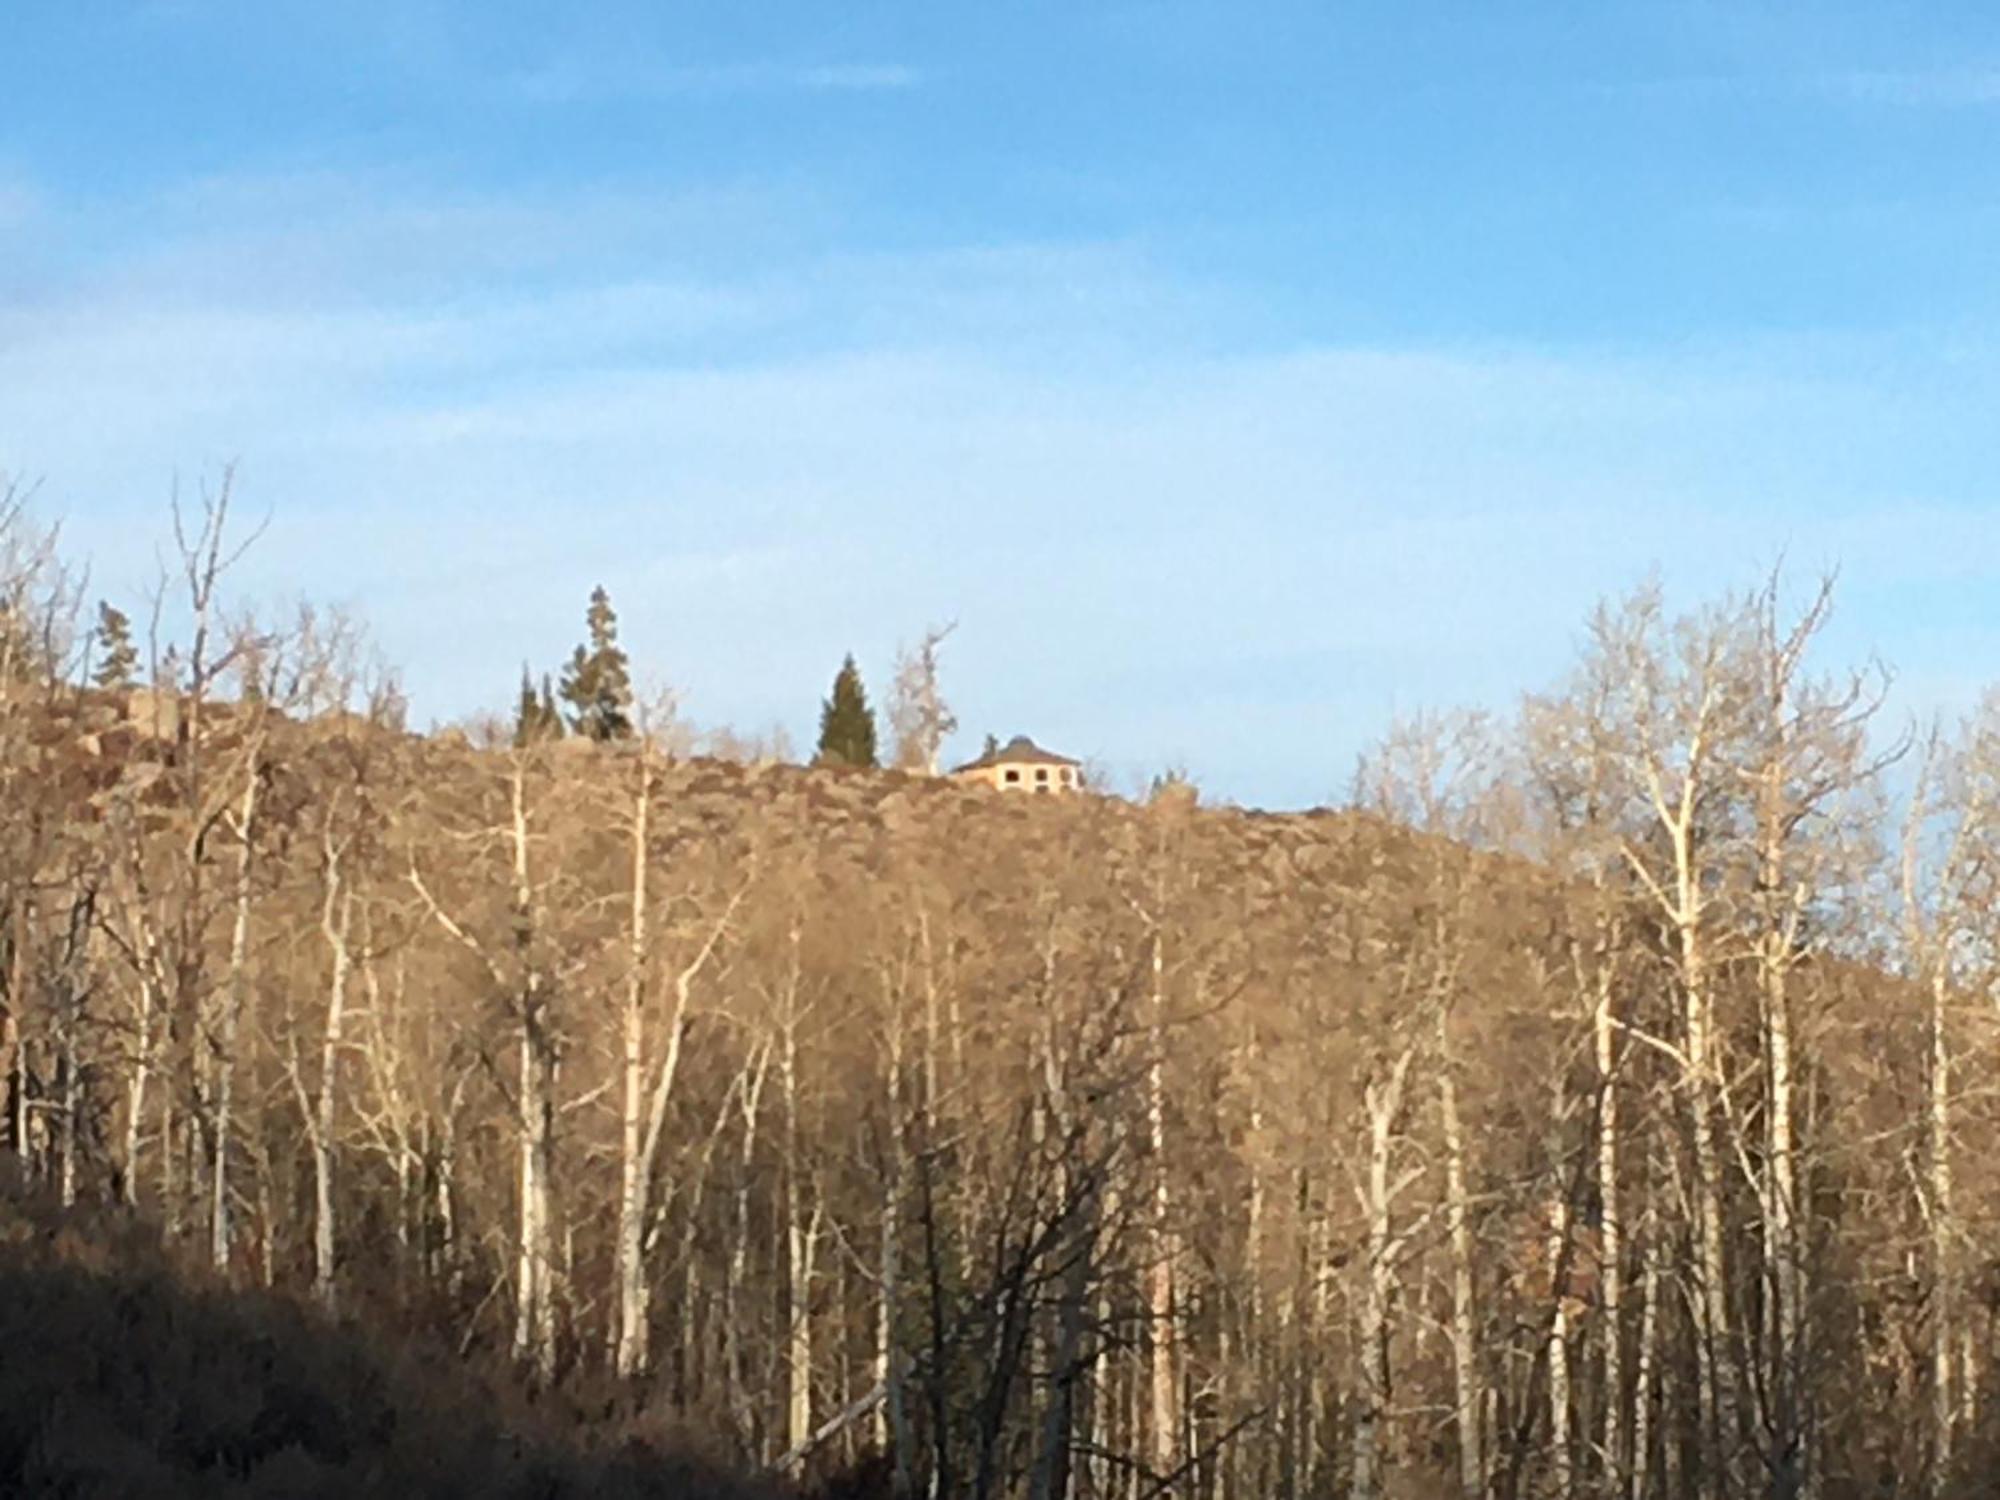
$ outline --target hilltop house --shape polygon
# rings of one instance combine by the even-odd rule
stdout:
[[[953,769],[949,775],[956,781],[990,785],[1000,789],[1042,792],[1074,792],[1081,789],[1080,762],[1039,747],[1029,737],[1017,735],[1005,744],[989,750],[978,758]]]

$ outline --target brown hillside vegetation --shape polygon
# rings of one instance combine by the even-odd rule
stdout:
[[[1645,593],[1598,619],[1574,680],[1503,728],[1447,719],[1397,732],[1366,762],[1350,808],[1289,816],[1099,797],[1019,798],[912,775],[678,759],[647,734],[591,741],[407,734],[324,623],[202,629],[201,568],[190,568],[195,634],[171,667],[171,716],[77,687],[59,629],[17,630],[0,670],[0,949],[10,1150],[46,1193],[156,1224],[172,1256],[205,1262],[214,1283],[309,1299],[354,1326],[416,1330],[547,1403],[599,1391],[602,1431],[684,1432],[738,1469],[820,1478],[867,1465],[884,1491],[957,1497],[1865,1496],[1982,1494],[1989,1470],[1996,1298],[1991,887],[1997,740],[1985,720],[1890,767],[1871,758],[1872,682],[1811,676],[1804,661],[1825,600],[1787,616],[1772,590],[1675,622]],[[61,576],[17,561],[12,619],[61,619]],[[130,1424],[156,1452],[180,1441],[178,1415]],[[86,1289],[39,1299],[91,1324]]]
[[[625,1497],[634,1500],[773,1500],[775,1489],[754,1487],[610,1429],[585,1436],[575,1413],[529,1409],[471,1378],[456,1362],[408,1343],[335,1327],[283,1296],[235,1290],[174,1265],[143,1232],[100,1213],[60,1209],[10,1189],[0,1199],[0,1481],[8,1495],[114,1500],[228,1497],[345,1500],[355,1497]]]

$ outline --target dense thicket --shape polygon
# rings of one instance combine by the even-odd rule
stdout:
[[[137,694],[91,687],[68,643],[62,575],[15,516],[0,578],[0,949],[10,1150],[60,1197],[125,1203],[217,1271],[504,1356],[543,1389],[606,1377],[757,1466],[811,1470],[879,1451],[891,1485],[938,1496],[1936,1495],[1981,1493],[1989,1470],[1996,1296],[1991,886],[1999,748],[1989,719],[1883,764],[1873,679],[1816,676],[1809,660],[1825,597],[1788,612],[1774,588],[1674,621],[1645,592],[1597,619],[1574,679],[1505,726],[1446,719],[1403,727],[1366,761],[1345,811],[1283,816],[1198,807],[1192,798],[1013,798],[917,775],[675,758],[660,739],[405,733],[344,636],[311,615],[279,631],[222,610],[214,525],[183,537],[179,650],[149,652]]]
[[[675,1453],[689,1435],[668,1434],[594,1388],[573,1399],[526,1404],[505,1383],[472,1378],[444,1349],[327,1323],[288,1298],[197,1275],[163,1255],[141,1227],[80,1205],[67,1211],[10,1183],[0,1189],[0,1473],[0,1492],[19,1497],[62,1496],[77,1500],[464,1500],[779,1500],[779,1489],[738,1480]]]

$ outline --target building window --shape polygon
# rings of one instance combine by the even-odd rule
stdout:
[[[1065,786],[1071,786],[1075,784],[1075,772],[1073,768],[1065,768],[1062,772],[1062,781]]]
[[[1035,778],[1038,783],[1046,783],[1050,777],[1047,768],[1038,768],[1035,773]]]
[[[1003,781],[1008,784],[1017,784],[1020,780],[1020,773],[1018,769],[1008,768],[1002,772]]]

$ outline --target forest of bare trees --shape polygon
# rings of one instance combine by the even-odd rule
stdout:
[[[512,736],[507,725],[417,735],[353,626],[323,611],[255,618],[228,594],[235,540],[222,494],[176,513],[163,585],[116,662],[59,550],[17,493],[0,507],[0,1144],[61,1201],[115,1204],[230,1284],[289,1290],[333,1319],[421,1334],[542,1389],[591,1380],[740,1469],[814,1476],[876,1457],[892,1494],[1039,1500],[1975,1496],[1996,1472],[2000,999],[2000,709],[1934,732],[1889,721],[1882,673],[1819,660],[1833,592],[1773,581],[1680,616],[1643,588],[1591,620],[1572,674],[1507,717],[1419,717],[1383,736],[1339,810],[1277,815],[1199,806],[1193,796],[1013,798],[934,779],[934,738],[882,773],[693,757],[643,711],[623,738]]]

